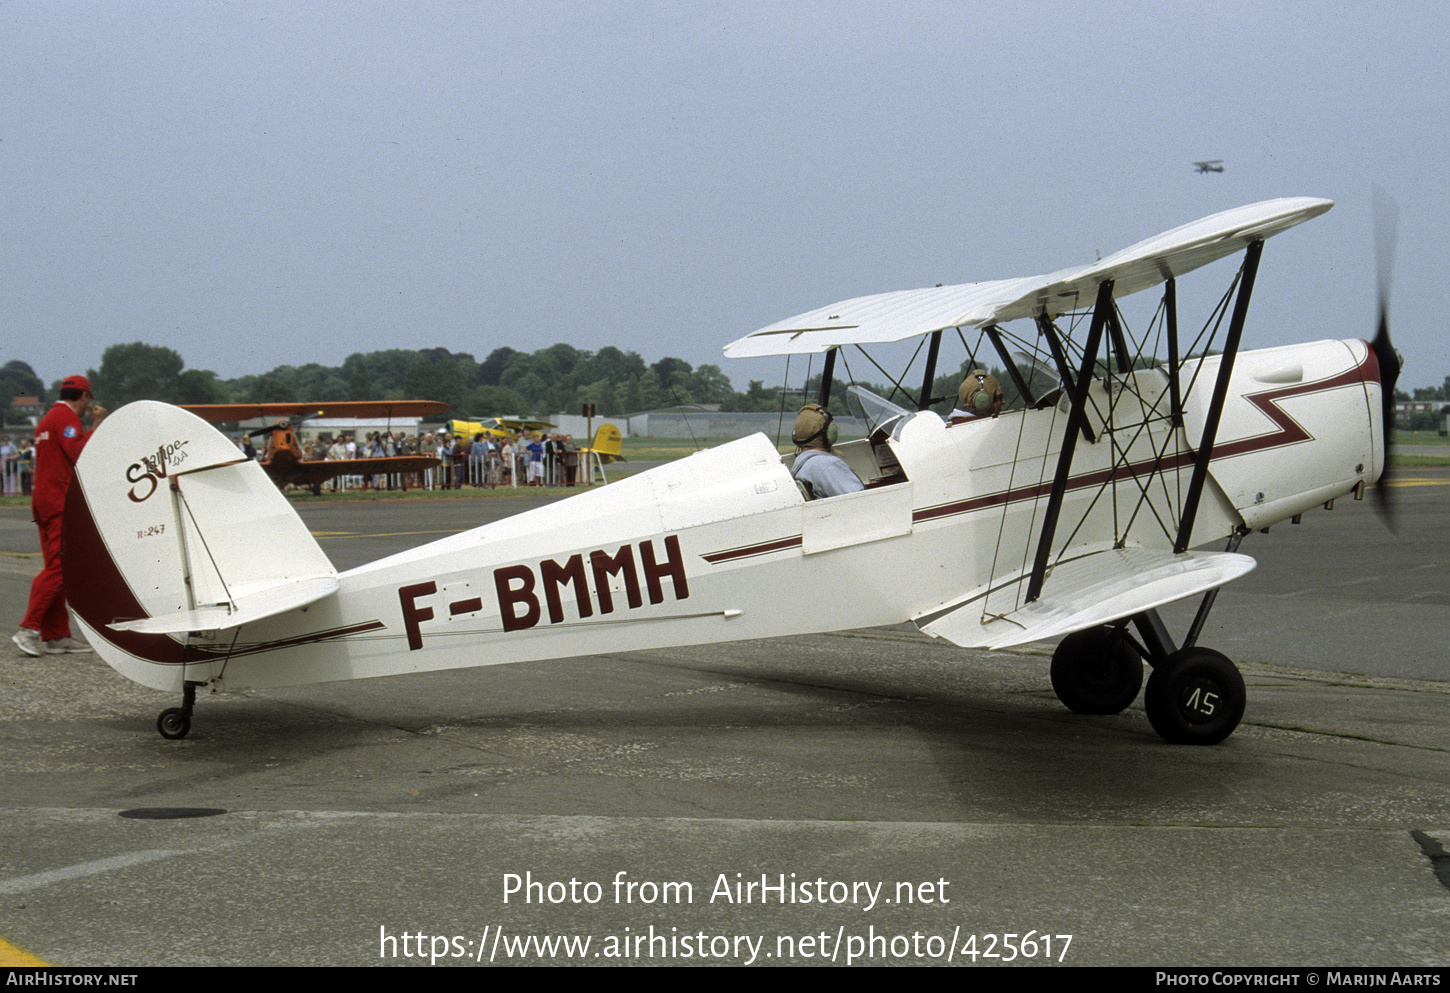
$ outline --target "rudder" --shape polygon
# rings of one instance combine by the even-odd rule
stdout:
[[[204,420],[170,405],[142,400],[119,409],[102,424],[83,451],[68,496],[64,520],[66,592],[70,605],[92,634],[108,644],[96,646],[113,666],[137,679],[130,666],[123,667],[108,646],[141,661],[167,665],[213,658],[215,653],[188,647],[188,632],[226,630],[319,600],[337,589],[336,572],[299,517],[261,468]]]

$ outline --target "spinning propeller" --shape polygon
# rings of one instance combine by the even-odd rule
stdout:
[[[310,413],[290,416],[282,419],[272,424],[253,429],[246,433],[246,437],[255,437],[267,435],[278,429],[294,429],[306,421],[322,416],[324,412],[320,410],[315,413]]]
[[[1402,366],[1402,359],[1391,341],[1388,322],[1389,290],[1393,267],[1397,222],[1397,210],[1392,200],[1377,188],[1374,203],[1378,289],[1378,328],[1370,346],[1378,361],[1382,391],[1382,424],[1384,436],[1385,467],[1376,487],[1376,503],[1382,518],[1392,531],[1396,529],[1395,513],[1389,487],[1392,469],[1390,454],[1393,446],[1395,389]]]

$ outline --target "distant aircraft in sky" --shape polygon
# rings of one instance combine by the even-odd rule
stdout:
[[[1206,160],[1193,163],[1197,172],[1201,174],[1212,172],[1220,173],[1224,172],[1224,168],[1222,164],[1222,160]]]

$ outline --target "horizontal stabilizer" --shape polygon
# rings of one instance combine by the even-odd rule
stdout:
[[[965,647],[994,649],[1053,639],[1072,632],[1114,621],[1224,585],[1254,569],[1256,563],[1249,555],[1221,552],[1190,552],[1175,554],[1168,550],[1108,549],[1061,562],[1049,571],[1040,598],[1005,612],[992,611],[992,604],[1003,602],[1020,603],[1031,571],[974,591],[962,600],[914,619],[921,631]]]
[[[138,620],[112,623],[107,625],[111,630],[159,634],[228,630],[294,609],[304,607],[325,598],[338,590],[340,583],[335,577],[318,577],[288,583],[238,596],[229,604],[220,604]]]

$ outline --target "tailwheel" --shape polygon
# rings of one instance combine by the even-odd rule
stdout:
[[[1225,739],[1238,725],[1245,710],[1246,692],[1242,677],[1233,662],[1223,655],[1210,649],[1194,647],[1175,651],[1155,666],[1148,680],[1145,696],[1145,708],[1151,725],[1168,743],[1214,745]]]
[[[1077,632],[1063,639],[1053,655],[1050,671],[1052,686],[1060,701],[1072,711],[1082,714],[1117,714],[1127,708],[1136,698],[1143,683],[1143,661],[1121,628],[1100,627]]]
[[[169,740],[183,739],[189,732],[191,716],[195,702],[196,689],[199,684],[191,681],[185,681],[183,687],[183,706],[166,709],[159,714],[156,726],[161,736]]]
[[[184,738],[190,730],[190,715],[182,708],[168,708],[159,715],[157,721],[157,728],[162,737],[172,740]]]

